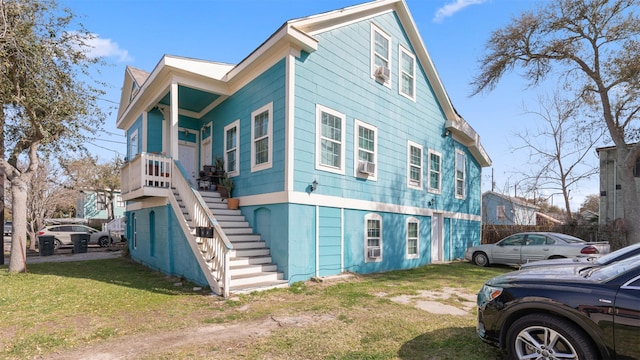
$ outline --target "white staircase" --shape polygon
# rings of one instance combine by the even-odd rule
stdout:
[[[283,279],[283,274],[277,271],[277,266],[273,264],[269,249],[259,235],[254,233],[240,210],[228,210],[226,199],[221,198],[219,192],[207,191],[200,191],[200,195],[207,205],[223,230],[233,247],[230,262],[230,281],[229,292],[237,294],[288,286],[288,281]]]

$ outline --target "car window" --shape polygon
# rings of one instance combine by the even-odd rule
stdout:
[[[82,226],[73,226],[73,231],[76,232],[89,232],[88,229]]]
[[[59,229],[55,231],[59,232],[71,232],[73,231],[72,226],[61,226],[57,228]]]
[[[524,235],[517,234],[508,237],[500,241],[498,244],[505,246],[519,246],[523,244],[524,240]]]
[[[526,246],[527,245],[545,245],[547,240],[546,236],[538,234],[531,234],[527,236]]]
[[[581,243],[586,242],[583,240],[569,235],[563,234],[554,234],[554,235],[568,243]]]

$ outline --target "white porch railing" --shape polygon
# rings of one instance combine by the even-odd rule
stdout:
[[[191,228],[185,222],[181,222],[184,234],[188,238],[188,242],[195,254],[212,290],[223,297],[229,297],[230,277],[229,265],[231,252],[233,247],[194,185],[187,181],[183,171],[179,169],[178,165],[174,162],[172,184],[181,199],[182,203],[191,219]],[[211,237],[194,235],[190,230],[199,227],[208,229]],[[181,210],[175,196],[170,196],[171,202],[175,212],[180,215]]]
[[[141,153],[122,167],[121,172],[121,189],[123,196],[129,193],[145,187],[158,188],[171,188],[173,167],[172,164],[172,158],[160,154],[146,153]]]

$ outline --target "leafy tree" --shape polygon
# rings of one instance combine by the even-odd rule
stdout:
[[[61,159],[60,161],[66,173],[69,182],[68,186],[73,189],[94,192],[97,194],[104,194],[106,198],[106,203],[109,219],[115,219],[113,204],[116,196],[120,189],[120,170],[123,164],[123,160],[118,157],[107,163],[99,163],[98,157],[86,156],[78,159],[68,160]]]
[[[40,157],[58,153],[67,153],[80,150],[88,134],[92,134],[104,121],[104,117],[96,102],[97,97],[105,92],[100,88],[105,85],[97,82],[87,83],[97,65],[103,64],[102,58],[88,58],[87,46],[92,35],[82,27],[72,30],[74,15],[67,9],[59,9],[54,1],[40,0],[0,0],[0,100],[3,106],[0,121],[4,136],[5,156],[0,161],[0,167],[10,183],[12,199],[13,229],[9,272],[22,272],[26,270],[25,254],[26,250],[27,208],[28,193],[32,178],[39,171]],[[19,166],[19,162],[23,162],[25,166]]]
[[[557,93],[551,98],[540,96],[540,110],[530,112],[540,117],[545,124],[532,133],[528,131],[520,132],[515,135],[522,142],[515,150],[525,150],[529,152],[530,164],[528,178],[532,183],[532,188],[555,191],[563,197],[567,220],[572,221],[572,214],[570,202],[570,193],[572,189],[578,187],[579,183],[598,173],[598,167],[586,161],[593,148],[603,136],[603,132],[593,127],[589,121],[579,120],[581,105],[580,101],[570,101],[562,98]]]
[[[640,155],[640,143],[638,139],[638,115],[640,107],[640,18],[635,14],[640,4],[640,0],[547,0],[534,11],[527,11],[512,20],[510,24],[493,32],[487,44],[487,53],[480,62],[480,74],[472,81],[474,95],[486,90],[492,90],[504,74],[520,67],[525,70],[523,75],[531,86],[539,85],[550,76],[558,74],[556,81],[566,92],[573,91],[587,103],[594,113],[598,113],[616,147],[618,178],[624,193],[624,213],[627,232],[627,243],[640,242],[640,213],[639,198],[633,173],[636,160]],[[635,141],[635,145],[627,145]]]

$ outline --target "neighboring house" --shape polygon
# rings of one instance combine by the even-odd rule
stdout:
[[[600,162],[600,192],[599,215],[599,225],[607,225],[619,218],[624,218],[623,198],[623,192],[621,191],[621,186],[618,182],[618,173],[616,159],[615,146],[610,147],[604,147],[596,149]],[[640,155],[636,160],[634,169],[635,181],[639,194],[640,192]]]
[[[536,225],[546,225],[550,226],[555,225],[561,225],[565,223],[564,219],[563,221],[558,218],[565,218],[564,214],[552,214],[556,216],[552,216],[551,214],[540,213],[542,212],[536,212]]]
[[[412,268],[439,261],[462,258],[468,244],[479,244],[481,228],[481,168],[491,163],[472,127],[456,112],[438,76],[405,3],[401,0],[380,0],[286,22],[258,48],[236,65],[164,55],[151,73],[127,67],[117,122],[128,138],[127,162],[122,170],[122,196],[127,202],[127,235],[131,257],[144,265],[208,286],[221,295],[255,289],[265,285],[276,286],[346,272],[369,273]],[[214,163],[215,157],[222,157],[227,175],[234,181],[233,196],[240,199],[240,210],[229,210],[217,192],[198,189],[199,170]]]
[[[109,219],[109,206],[113,206],[114,218],[118,218],[123,216],[125,211],[125,204],[119,191],[116,191],[114,198],[109,205],[108,196],[106,192],[85,191],[80,191],[76,206],[76,217],[88,220],[99,220],[103,222]]]
[[[482,194],[482,199],[483,223],[493,225],[536,225],[536,215],[539,207],[520,199],[490,191],[488,191]]]

